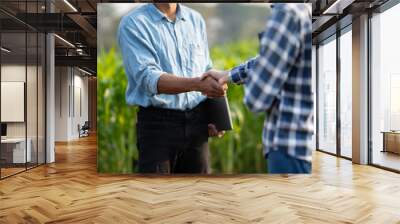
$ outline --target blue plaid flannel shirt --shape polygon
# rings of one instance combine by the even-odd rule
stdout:
[[[313,131],[313,105],[311,67],[312,38],[311,33],[311,13],[307,4],[274,4],[272,14],[260,39],[260,51],[258,56],[237,67],[233,68],[230,73],[230,78],[232,82],[245,85],[245,103],[253,112],[266,112],[267,116],[264,125],[263,135],[264,153],[267,158],[269,150],[281,150],[298,159],[310,161],[312,152],[311,139]]]

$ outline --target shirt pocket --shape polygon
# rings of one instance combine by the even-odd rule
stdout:
[[[188,42],[186,46],[187,46],[187,50],[189,58],[188,57],[186,68],[187,66],[188,72],[189,72],[193,75],[197,75],[201,74],[205,72],[206,64],[206,57],[205,53],[204,46],[202,43],[198,42]]]

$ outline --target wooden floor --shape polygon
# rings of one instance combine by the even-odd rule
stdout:
[[[288,176],[246,175],[219,177],[168,177],[160,178],[137,176],[100,175],[96,173],[96,143],[94,138],[86,138],[80,141],[57,145],[56,156],[57,160],[55,164],[40,167],[0,181],[0,223],[173,223],[374,223],[400,223],[400,175],[368,166],[352,165],[350,161],[319,153],[314,154],[313,175]]]
[[[26,170],[24,166],[23,168],[1,168],[1,173],[2,177],[1,175],[2,178],[5,177],[21,172],[25,171]]]

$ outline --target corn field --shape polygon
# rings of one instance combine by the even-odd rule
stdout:
[[[135,173],[137,169],[137,162],[138,154],[136,146],[136,132],[135,128],[137,108],[133,106],[128,106],[125,101],[125,92],[127,81],[119,52],[113,48],[107,52],[101,52],[98,57],[98,171],[102,173]],[[210,138],[210,145],[212,173],[266,173],[266,165],[262,153],[262,146],[261,137],[264,115],[251,113],[243,103],[244,90],[242,86],[229,85],[228,96],[233,122],[234,130],[227,132],[223,138]],[[229,69],[256,55],[258,49],[257,40],[248,40],[228,43],[214,47],[210,50],[215,69]]]

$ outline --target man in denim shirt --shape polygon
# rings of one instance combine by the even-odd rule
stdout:
[[[219,80],[220,84],[229,82],[245,85],[245,103],[253,112],[267,112],[263,133],[264,153],[268,161],[268,173],[311,173],[311,139],[313,131],[313,99],[311,87],[311,6],[306,4],[273,4],[272,14],[260,39],[260,52],[258,56],[234,68],[230,71],[210,71],[202,77],[213,77]]]
[[[118,32],[118,39],[128,80],[128,85],[126,93],[126,100],[129,105],[139,105],[137,128],[137,144],[139,152],[138,172],[147,173],[209,173],[208,142],[208,136],[221,136],[223,132],[218,132],[213,124],[208,124],[203,101],[208,97],[219,97],[225,95],[226,85],[221,85],[212,78],[201,79],[201,75],[213,66],[209,55],[205,22],[199,13],[180,4],[174,3],[155,3],[140,6],[122,18]]]

